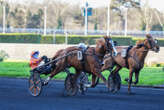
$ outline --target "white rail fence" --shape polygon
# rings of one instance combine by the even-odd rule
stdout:
[[[26,28],[7,28],[5,31],[5,33],[31,33],[44,34],[44,29],[27,28]],[[65,36],[67,32],[67,34],[80,35],[84,35],[84,31],[82,30],[70,30],[72,29],[67,30],[53,29],[47,29],[46,32],[46,34],[65,34]],[[140,37],[144,37],[146,33],[145,31],[127,31],[127,35],[130,36]],[[107,31],[105,30],[88,30],[88,35],[106,35],[107,33]],[[148,32],[153,35],[151,36],[162,38],[164,38],[164,31],[152,31]],[[110,35],[119,35],[124,36],[124,33],[126,32],[122,31],[110,31]],[[3,31],[2,27],[1,29],[0,27],[0,33],[4,32]]]

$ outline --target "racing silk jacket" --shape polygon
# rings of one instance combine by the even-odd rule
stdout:
[[[30,63],[29,64],[31,68],[32,69],[36,68],[40,63],[42,60],[42,58],[37,58],[39,59],[33,58],[31,55]]]

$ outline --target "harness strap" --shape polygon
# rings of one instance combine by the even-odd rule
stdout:
[[[82,50],[82,55],[83,57],[81,61],[82,67],[85,72],[85,66],[86,54],[87,56],[86,51],[88,50],[89,46],[86,46],[88,47],[84,50]]]
[[[103,62],[101,61],[100,60],[98,57],[104,57],[101,55],[97,55],[95,49],[93,51],[94,55],[93,55],[97,62],[100,64]]]

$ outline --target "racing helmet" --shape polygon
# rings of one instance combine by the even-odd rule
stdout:
[[[31,53],[31,57],[36,58],[37,59],[39,55],[39,51],[34,51]]]

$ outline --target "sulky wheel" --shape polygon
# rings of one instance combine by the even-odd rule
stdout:
[[[116,73],[115,75],[110,74],[108,78],[109,90],[110,92],[114,92],[114,93],[119,91],[121,87],[121,78],[119,74],[120,73]]]
[[[77,94],[78,88],[78,87],[75,81],[75,84],[74,81],[74,76],[76,75],[72,74],[68,74],[65,80],[65,85],[64,83],[65,87],[65,92],[64,90],[65,95],[69,96],[73,96]]]
[[[39,96],[41,92],[42,88],[42,84],[40,76],[38,73],[34,73],[30,76],[29,81],[29,91],[32,96]]]
[[[85,94],[83,93],[87,91],[86,83],[87,84],[89,85],[88,75],[86,73],[82,72],[81,73],[79,77],[78,76],[77,82],[79,90],[80,93],[83,94]]]

